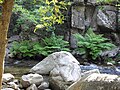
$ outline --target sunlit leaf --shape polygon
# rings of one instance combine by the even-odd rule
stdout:
[[[44,28],[44,25],[40,24],[36,25],[36,28],[34,30],[35,33],[36,31],[36,30],[40,28]]]

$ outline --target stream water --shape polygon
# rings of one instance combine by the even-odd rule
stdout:
[[[5,64],[5,73],[9,73],[13,74],[16,78],[19,78],[23,75],[27,73],[29,73],[30,68],[31,68],[39,62],[41,61],[29,60],[14,60],[12,61],[11,59],[10,61],[6,61]],[[80,67],[82,71],[83,72],[95,69],[99,69],[100,73],[103,73],[116,75],[120,75],[120,65],[119,67],[111,66],[100,66],[93,64],[89,64],[91,65],[80,65]]]
[[[14,78],[20,79],[22,75],[27,74],[25,73],[29,73],[29,70],[35,65],[39,62],[41,61],[31,60],[20,60],[8,59],[10,60],[5,60],[5,64],[3,65],[5,65],[4,70],[5,73],[10,73],[14,75],[16,77]]]
[[[93,64],[89,64],[91,65],[80,65],[80,67],[82,71],[83,72],[95,69],[99,69],[100,73],[103,73],[115,75],[120,75],[120,67],[118,66],[119,67],[113,66],[100,66]]]

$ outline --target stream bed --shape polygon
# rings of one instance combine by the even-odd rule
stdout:
[[[9,73],[13,74],[16,78],[19,78],[23,75],[29,73],[29,70],[38,63],[41,61],[29,60],[9,60],[11,61],[6,61],[5,64],[5,73]],[[88,65],[80,65],[81,71],[83,72],[95,69],[99,69],[100,73],[103,73],[115,75],[120,75],[120,66],[114,67],[116,66],[99,66],[95,64],[90,64]]]

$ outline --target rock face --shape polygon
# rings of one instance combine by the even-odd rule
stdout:
[[[111,30],[115,30],[115,22],[114,24],[115,20],[114,18],[114,20],[110,19],[110,17],[113,18],[115,17],[115,13],[113,12],[109,13],[111,12],[106,12],[109,14],[107,15],[100,10],[99,9],[97,16],[97,22],[98,26],[102,28],[102,27],[107,28]],[[111,13],[111,17],[110,15]]]
[[[85,11],[85,7],[83,6],[82,5],[79,9],[79,6],[76,6],[72,8],[72,26],[80,29],[83,30],[85,29],[85,17],[84,13]]]
[[[83,79],[81,79],[76,82],[70,86],[67,90],[120,90],[120,80],[119,76],[115,75],[103,74],[94,73],[90,75]]]
[[[120,26],[119,17],[120,19],[120,14],[119,12],[117,16],[117,14],[120,10],[119,9],[117,12],[116,5],[106,5],[106,4],[102,6],[102,10],[100,7],[101,7],[101,3],[98,4],[97,0],[73,0],[74,2],[73,6],[72,7],[71,14],[72,12],[71,17],[71,24],[72,28],[71,30],[71,34],[73,34],[77,32],[78,33],[82,33],[86,32],[86,29],[87,31],[90,26],[94,31],[95,31],[99,33],[101,33],[105,34],[106,31],[106,35],[105,36],[110,39],[117,44],[120,40],[119,33],[115,32],[115,31],[119,30]],[[111,35],[116,33],[117,37],[115,36]],[[114,2],[113,4],[115,4]],[[111,33],[112,31],[112,34]]]
[[[41,74],[49,74],[51,76],[51,80],[49,81],[51,81],[55,84],[54,85],[56,84],[60,89],[55,89],[57,90],[61,90],[61,87],[64,87],[65,90],[65,84],[67,88],[67,84],[71,84],[81,78],[81,70],[79,64],[79,62],[68,52],[62,51],[60,52],[56,52],[50,55],[43,60],[32,68],[30,71],[31,72]],[[53,90],[55,90],[54,88]]]
[[[111,30],[115,31],[116,27],[116,15],[115,10],[116,12],[116,8],[115,6],[105,5],[104,4],[103,9],[99,9],[98,10],[99,6],[95,6],[96,3],[97,5],[97,1],[95,0],[75,0],[73,1],[81,4],[76,6],[75,4],[72,8],[72,18],[71,16],[72,24],[71,22],[72,27],[79,28],[77,29],[83,30],[87,29],[89,26],[94,28],[94,30],[98,30],[98,28],[101,29]],[[84,5],[85,4],[87,5]]]

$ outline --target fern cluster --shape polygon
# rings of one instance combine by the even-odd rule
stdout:
[[[78,48],[77,49],[81,54],[85,54],[87,58],[92,58],[94,60],[98,57],[101,52],[105,50],[109,50],[114,47],[115,47],[115,45],[107,41],[110,41],[108,39],[103,37],[103,35],[99,35],[95,34],[91,28],[90,28],[84,36],[80,34],[75,34],[75,36],[78,42],[77,41]]]
[[[39,42],[33,42],[26,40],[25,41],[17,42],[16,41],[14,42],[13,43],[11,50],[10,49],[11,53],[15,56],[26,57],[31,57],[37,55],[37,54],[46,55],[45,48],[42,47]]]
[[[15,56],[19,55],[20,56],[24,58],[25,57],[32,57],[37,55],[41,55],[46,56],[54,52],[59,51],[69,51],[68,47],[69,45],[70,44],[66,41],[64,41],[62,36],[52,36],[48,38],[46,36],[46,38],[41,41],[43,41],[42,43],[29,41],[27,40],[22,41],[18,42],[13,42],[13,45],[11,49],[11,53]]]

